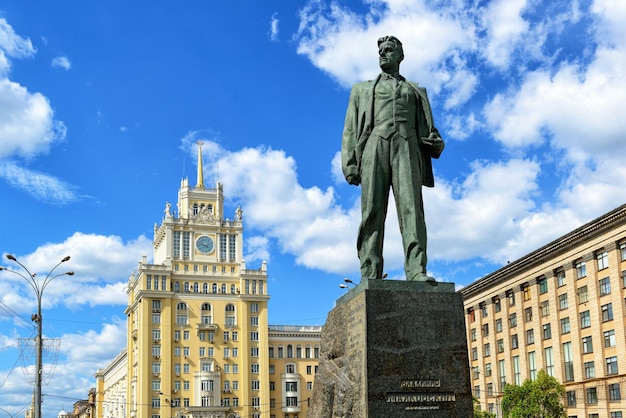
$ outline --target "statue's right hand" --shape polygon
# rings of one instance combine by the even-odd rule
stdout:
[[[346,177],[347,182],[352,185],[358,186],[360,183],[360,176],[357,174],[351,174]]]

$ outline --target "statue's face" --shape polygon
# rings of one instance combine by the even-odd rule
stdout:
[[[380,68],[384,71],[398,71],[401,59],[401,53],[396,47],[395,43],[387,41],[380,44],[379,49],[379,62]]]

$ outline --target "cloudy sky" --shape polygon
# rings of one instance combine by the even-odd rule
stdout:
[[[340,140],[350,85],[378,74],[376,38],[391,33],[403,40],[406,58],[400,72],[428,88],[436,124],[447,142],[445,153],[435,163],[436,188],[424,190],[429,239],[429,274],[462,287],[625,202],[626,146],[626,3],[609,0],[501,0],[241,1],[217,2],[91,1],[41,2],[33,0],[10,0],[0,3],[0,249],[3,267],[18,268],[5,257],[9,252],[41,276],[66,255],[73,257],[55,272],[75,271],[74,277],[59,277],[47,287],[43,300],[45,337],[61,341],[55,369],[43,391],[46,417],[68,408],[94,385],[93,374],[125,347],[125,284],[143,254],[150,258],[153,225],[161,222],[166,201],[174,203],[181,178],[188,176],[195,185],[195,141],[204,140],[205,183],[223,182],[228,214],[240,205],[244,211],[246,263],[253,269],[268,261],[269,280],[271,324],[321,324],[343,290],[338,287],[344,276],[359,280],[355,241],[360,216],[359,189],[344,182],[339,165]],[[0,272],[0,405],[10,414],[21,414],[32,397],[32,386],[25,366],[34,361],[27,345],[36,334],[29,316],[37,309],[32,290],[18,275]],[[389,278],[402,279],[400,237],[392,207],[388,221],[385,257]]]

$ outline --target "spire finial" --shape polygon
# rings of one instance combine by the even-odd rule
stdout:
[[[199,188],[204,188],[203,169],[202,156],[202,152],[201,148],[203,144],[203,142],[201,141],[197,141],[198,149],[198,162],[197,167],[198,165],[197,172],[197,183],[196,187]]]

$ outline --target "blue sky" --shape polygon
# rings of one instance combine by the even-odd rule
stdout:
[[[4,256],[11,252],[34,271],[44,273],[66,254],[73,258],[64,266],[77,274],[56,279],[44,293],[44,335],[61,341],[57,367],[44,391],[44,415],[51,416],[86,395],[96,369],[104,366],[125,346],[125,283],[142,256],[150,256],[153,225],[161,222],[166,201],[174,203],[182,176],[195,181],[195,141],[202,139],[206,184],[224,183],[227,214],[240,205],[244,211],[246,263],[252,268],[268,260],[271,324],[321,324],[342,291],[338,286],[344,277],[359,279],[355,242],[360,215],[359,189],[344,182],[339,165],[340,140],[350,85],[378,74],[376,38],[393,33],[403,41],[406,57],[400,72],[428,89],[437,126],[448,145],[435,165],[436,187],[424,191],[429,238],[429,274],[461,287],[624,203],[626,135],[626,3],[611,0],[542,2],[528,0],[460,1],[231,1],[227,2],[81,1],[51,2],[11,0],[0,3],[0,250],[4,267],[15,267]],[[11,414],[20,414],[31,400],[32,388],[22,370],[18,340],[35,335],[29,315],[36,310],[32,290],[14,274],[0,274],[0,405]],[[390,210],[385,248],[386,270],[391,278],[402,279],[401,245],[394,210]]]

